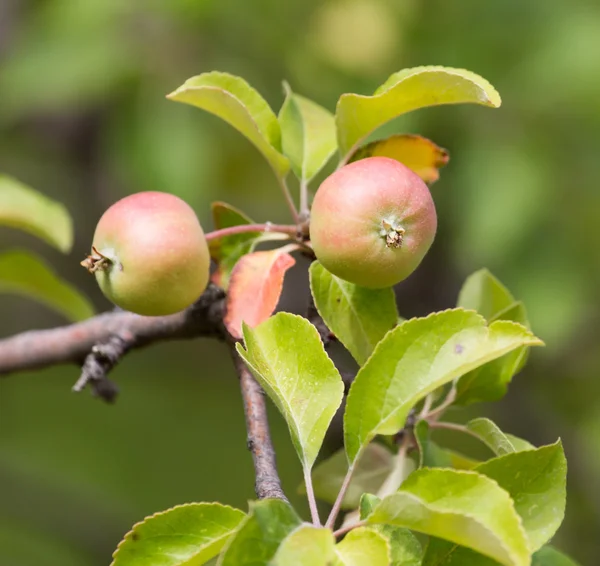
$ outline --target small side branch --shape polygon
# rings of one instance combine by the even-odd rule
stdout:
[[[124,356],[134,343],[134,337],[130,334],[125,335],[116,335],[111,337],[105,342],[95,345],[87,356],[83,364],[81,375],[71,390],[75,392],[81,392],[89,383],[95,395],[108,402],[113,402],[118,394],[118,388],[112,381],[108,379],[108,374],[118,362],[122,356]]]
[[[235,350],[234,343],[231,341],[232,357],[240,382],[246,420],[247,434],[247,445],[252,455],[255,471],[255,489],[258,499],[274,498],[288,501],[282,489],[277,469],[275,454],[270,435],[266,409],[266,404],[263,391]]]

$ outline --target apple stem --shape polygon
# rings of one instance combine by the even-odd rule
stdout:
[[[265,233],[280,233],[298,237],[299,235],[299,230],[297,226],[293,225],[287,225],[273,224],[269,222],[261,224],[246,224],[219,229],[206,234],[206,240],[209,241],[214,240],[233,235],[252,232]]]

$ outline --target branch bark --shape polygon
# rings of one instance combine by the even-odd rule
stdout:
[[[114,311],[102,314],[79,323],[47,330],[28,331],[0,341],[0,376],[65,363],[75,363],[82,364],[95,345],[106,342],[117,335],[127,342],[129,349],[138,348],[160,341],[201,337],[224,338],[222,322],[224,307],[224,291],[211,284],[197,302],[186,310],[173,315],[158,317],[146,317],[123,311]]]
[[[266,409],[266,404],[263,391],[235,349],[235,342],[230,342],[232,357],[239,377],[243,400],[247,431],[247,445],[252,455],[255,471],[255,491],[259,499],[272,498],[288,501],[282,489],[276,465],[275,452],[271,440]]]
[[[77,391],[83,389],[87,383],[91,384],[96,394],[106,400],[113,400],[117,392],[116,387],[106,376],[128,351],[161,341],[202,337],[211,337],[227,341],[231,347],[233,359],[240,381],[248,434],[248,447],[252,454],[256,476],[255,488],[258,498],[278,498],[288,501],[282,489],[276,465],[275,454],[270,435],[263,391],[235,350],[235,341],[222,324],[225,311],[225,293],[215,285],[210,285],[196,303],[181,313],[162,317],[146,317],[119,310],[101,314],[83,322],[47,330],[31,331],[0,340],[0,376],[65,363],[82,364],[82,374],[73,389]]]

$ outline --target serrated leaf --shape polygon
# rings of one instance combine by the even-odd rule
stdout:
[[[469,547],[507,566],[529,566],[531,555],[521,521],[507,492],[490,479],[473,471],[461,471],[446,469],[421,469],[411,474],[396,493],[385,498],[367,519],[369,523],[381,523],[403,527]]]
[[[531,549],[535,552],[551,539],[558,529],[564,517],[566,502],[566,481],[567,465],[561,442],[559,441],[554,444],[524,451],[511,453],[489,460],[477,466],[474,470],[493,479],[508,492],[514,502],[516,511],[521,516]]]
[[[47,197],[41,193],[6,175],[0,175],[0,224],[19,229],[37,236],[65,253],[70,251],[73,241],[73,225],[72,220],[65,206]]]
[[[406,69],[391,75],[385,83],[379,87],[373,96],[367,96],[355,94],[345,94],[340,97],[336,111],[336,123],[339,147],[342,156],[349,154],[372,132],[389,121],[405,113],[425,107],[447,104],[471,103],[494,107],[499,107],[501,103],[500,96],[490,83],[481,77],[466,70],[435,66]]]
[[[228,289],[231,272],[239,259],[253,250],[256,243],[262,235],[260,232],[246,232],[208,241],[211,258],[216,262],[218,266],[211,279],[216,284],[226,290]],[[249,217],[234,207],[222,202],[214,202],[211,206],[214,224],[216,229],[220,229],[254,223]]]
[[[216,503],[192,503],[178,506],[151,516],[136,524],[119,545],[113,556],[112,566],[192,566],[200,566],[218,554],[246,516],[242,511]]]
[[[301,524],[301,520],[289,503],[278,499],[265,499],[250,503],[250,510],[247,518],[243,521],[235,534],[229,540],[217,563],[220,566],[270,566],[271,562],[283,540]]]
[[[376,347],[372,355],[358,373],[349,392],[344,420],[345,447],[351,464],[376,434],[393,435],[403,427],[409,411],[430,392],[476,368],[523,345],[537,345],[542,343],[533,334],[519,324],[505,321],[496,321],[488,327],[482,317],[475,312],[453,309],[428,316],[409,320],[388,333]]]
[[[245,324],[243,328],[245,349],[238,343],[238,351],[262,386],[281,412],[287,422],[295,448],[306,472],[312,467],[320,449],[327,429],[342,401],[344,388],[339,372],[325,351],[317,330],[308,320],[300,316],[280,312],[253,330]]]
[[[283,152],[289,159],[294,173],[302,182],[307,183],[320,171],[335,151],[337,147],[335,124],[334,116],[327,110],[311,100],[292,92],[290,87],[286,84],[286,98],[279,114],[279,122],[281,127],[282,145]]]
[[[335,561],[335,539],[331,530],[306,524],[303,524],[290,534],[281,544],[272,562],[272,566],[329,566]]]
[[[374,530],[363,527],[359,527],[354,529],[347,534],[342,541],[335,546],[335,549],[338,559],[334,566],[389,566],[390,562],[390,550],[388,542],[382,534]]]
[[[506,434],[492,421],[486,418],[479,418],[468,421],[466,428],[479,437],[496,455],[501,456],[505,454],[527,450],[532,450],[536,448],[525,440]]]
[[[166,98],[195,106],[215,115],[232,125],[260,150],[279,178],[285,177],[290,167],[289,161],[281,152],[281,132],[277,118],[268,104],[256,90],[240,77],[220,72],[209,72],[191,78]]]
[[[357,508],[362,495],[366,492],[376,492],[382,484],[392,469],[393,455],[388,449],[379,444],[373,443],[368,446],[356,466],[349,486],[342,503],[342,508],[347,510]],[[313,472],[312,477],[315,494],[318,498],[329,503],[334,504],[348,470],[348,461],[344,450],[340,449],[333,456],[317,465]]]
[[[420,566],[423,552],[419,541],[413,533],[408,529],[386,525],[373,525],[368,527],[374,529],[386,538],[390,548],[391,566]],[[364,522],[381,501],[381,498],[366,492],[361,498],[359,508],[360,516],[360,520]]]
[[[350,352],[359,365],[364,364],[377,344],[397,322],[397,312],[394,292],[392,288],[376,289],[369,289],[358,286],[341,279],[328,271],[316,260],[310,267],[310,281],[311,291],[318,311],[328,327]]]
[[[390,550],[390,566],[421,566],[423,551],[420,543],[416,536],[409,530],[404,528],[388,526],[389,525],[374,525],[372,528],[376,529],[387,539]]]
[[[534,554],[531,566],[580,566],[573,559],[561,552],[551,546],[545,546]]]
[[[237,339],[242,338],[242,323],[254,327],[268,319],[274,311],[278,303],[282,291],[285,272],[296,263],[294,259],[287,251],[290,249],[286,246],[274,250],[253,252],[245,255],[237,262],[232,270],[226,302],[226,313],[224,319],[224,323],[229,333]]]
[[[353,154],[350,161],[354,161],[370,157],[387,157],[399,161],[416,173],[426,183],[431,184],[439,179],[439,169],[447,165],[449,158],[448,152],[430,140],[419,135],[409,134],[398,134],[368,144],[362,147]]]
[[[38,301],[74,322],[88,318],[94,315],[94,309],[90,302],[74,287],[60,278],[43,260],[30,252],[18,250],[11,250],[0,255],[0,293],[9,293],[21,295]]]

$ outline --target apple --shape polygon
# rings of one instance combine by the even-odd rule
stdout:
[[[99,220],[94,236],[91,255],[82,263],[95,277],[104,295],[117,306],[137,314],[153,316],[172,314],[181,311],[198,299],[208,284],[210,261],[208,247],[203,230],[192,208],[177,196],[160,192],[140,192],[121,199],[110,207]]]
[[[345,165],[327,178],[317,190],[312,204],[310,220],[310,239],[316,257],[326,269],[338,277],[363,287],[378,288],[393,286],[406,278],[417,268],[429,249],[434,239],[437,226],[436,210],[428,187],[417,174],[396,160],[385,157],[370,157]]]

